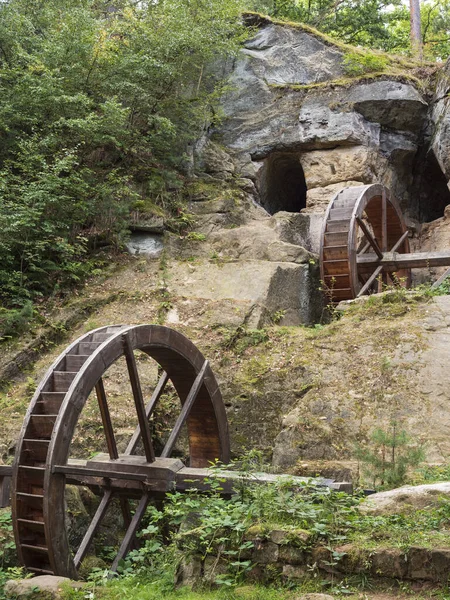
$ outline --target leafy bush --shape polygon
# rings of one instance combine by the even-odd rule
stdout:
[[[98,246],[110,244],[120,247],[127,230],[130,210],[140,205],[164,205],[164,195],[183,183],[179,171],[184,165],[186,144],[195,137],[208,119],[221,87],[221,81],[207,65],[237,51],[242,35],[238,0],[221,0],[182,2],[178,0],[150,3],[119,0],[112,11],[107,0],[44,0],[36,4],[23,0],[0,3],[0,137],[0,301],[10,309],[42,295],[48,295],[84,278],[88,272],[87,255]]]

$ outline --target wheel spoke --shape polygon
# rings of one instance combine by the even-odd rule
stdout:
[[[79,547],[74,559],[75,568],[77,569],[85,556],[94,536],[100,524],[104,517],[112,498],[112,490],[107,490],[103,496],[91,523]]]
[[[450,268],[436,281],[435,281],[431,287],[431,289],[435,289],[444,282],[445,279],[450,276]]]
[[[146,458],[148,462],[154,462],[155,458],[155,455],[151,438],[150,426],[146,414],[138,372],[133,350],[128,336],[124,334],[123,339],[124,352],[130,378],[136,410]]]
[[[149,494],[144,494],[141,499],[129,525],[118,552],[111,566],[111,572],[115,572],[120,561],[127,554],[130,549],[143,516],[149,501]]]
[[[386,192],[383,186],[382,195],[382,221],[381,244],[381,248],[382,252],[386,252],[387,250],[387,205]]]
[[[358,297],[362,296],[370,287],[380,273],[383,269],[383,265],[379,265],[375,270],[366,282],[359,292],[357,296]]]
[[[105,435],[109,454],[111,459],[118,459],[118,452],[111,420],[109,408],[107,402],[106,394],[102,378],[100,378],[95,387],[98,402]]]
[[[358,224],[362,230],[368,241],[374,250],[380,260],[383,256],[381,249],[364,222],[360,217],[356,217],[356,220]]]
[[[182,427],[186,421],[203,383],[206,370],[210,363],[206,360],[196,378],[182,407],[182,409],[168,440],[165,445],[163,450],[160,456],[165,458],[169,457],[176,442],[180,434]]]
[[[394,245],[390,251],[390,252],[394,252],[398,250],[398,249],[408,236],[409,232],[408,230],[406,231],[405,231],[399,239]]]
[[[165,371],[161,376],[149,402],[145,410],[146,416],[146,420],[148,421],[152,414],[156,404],[163,392],[169,378]],[[130,455],[134,453],[136,448],[139,441],[140,434],[141,430],[139,425],[138,425],[126,449],[125,454]]]
[[[132,520],[132,518],[129,501],[128,498],[124,497],[120,497],[119,500],[122,514],[125,526],[127,529],[130,525]],[[136,540],[134,538],[133,540],[133,544],[132,544],[134,548],[137,548]]]

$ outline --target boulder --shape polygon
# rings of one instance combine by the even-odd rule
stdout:
[[[422,128],[428,105],[413,85],[396,81],[382,80],[355,86],[348,91],[347,101],[353,104],[353,108],[369,121],[378,123],[383,126],[399,130],[418,131]]]
[[[377,493],[369,496],[365,502],[360,506],[360,510],[366,514],[375,515],[387,515],[411,511],[439,505],[441,498],[450,499],[450,482],[442,482],[440,483],[430,484],[415,486],[405,486],[392,490]]]
[[[31,578],[18,580],[10,580],[6,582],[4,589],[5,595],[18,600],[30,597],[39,594],[42,598],[42,593],[47,598],[59,599],[62,594],[62,587],[69,586],[75,588],[81,588],[82,584],[72,581],[68,578],[50,575],[42,575]]]

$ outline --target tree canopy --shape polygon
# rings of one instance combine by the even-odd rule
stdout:
[[[282,18],[309,24],[330,35],[347,43],[381,49],[388,52],[411,53],[410,30],[410,14],[409,9],[402,0],[253,0],[250,6],[255,10],[261,11],[278,18]],[[422,38],[425,58],[432,60],[439,59],[445,60],[450,54],[450,0],[424,0],[421,4]]]
[[[205,67],[220,56],[232,54],[237,50],[242,32],[238,0],[163,0],[145,3],[128,0],[11,0],[0,6],[0,267],[0,298],[6,307],[22,306],[27,300],[49,294],[83,275],[88,265],[82,259],[88,245],[102,237],[110,242],[119,240],[133,203],[149,203],[163,185],[177,185],[177,168],[183,163],[185,142],[196,137],[215,100],[220,82]]]

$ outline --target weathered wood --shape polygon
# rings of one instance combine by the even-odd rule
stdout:
[[[100,503],[92,520],[78,549],[74,558],[74,562],[75,568],[78,568],[85,556],[99,526],[105,515],[113,496],[112,490],[107,490],[104,494]]]
[[[378,269],[386,251],[395,249],[403,253],[409,252],[408,232],[399,205],[384,186],[377,184],[351,187],[343,189],[331,201],[325,215],[320,247],[320,260],[321,276],[327,287],[326,294],[335,303],[341,300],[354,298],[369,291],[379,276],[379,289],[388,282],[389,270],[384,267]],[[343,244],[343,234],[347,231],[346,252],[340,250],[340,261],[328,259],[335,253],[333,249],[334,239],[330,233],[340,231],[339,243]],[[410,282],[410,269],[402,264],[395,276],[402,286],[408,286]],[[377,259],[368,265],[362,263],[369,256],[373,256]],[[361,241],[360,231],[365,235],[366,243]],[[335,219],[338,215],[340,222],[337,228]],[[371,246],[373,254],[366,254]],[[345,209],[341,207],[345,197]]]
[[[381,264],[383,269],[389,272],[394,272],[406,268],[410,269],[414,268],[437,267],[450,265],[450,251],[445,252],[410,253],[404,254],[393,252],[386,252],[380,260],[374,253],[362,255],[358,255],[357,260],[358,266],[368,270]]]
[[[139,432],[135,432],[126,452],[134,452],[140,435],[159,400],[169,377],[180,399],[180,416],[168,441],[167,454],[176,440],[183,426],[187,425],[191,466],[203,467],[216,459],[226,462],[229,458],[228,428],[225,409],[215,377],[200,351],[183,335],[162,326],[115,326],[100,329],[77,340],[55,361],[34,394],[17,446],[18,450],[13,471],[13,506],[15,537],[21,562],[34,573],[51,573],[71,577],[77,577],[76,567],[94,537],[110,494],[118,496],[125,522],[129,529],[123,547],[127,551],[133,542],[132,530],[136,521],[129,508],[128,499],[142,498],[142,494],[160,498],[175,487],[176,474],[183,466],[180,460],[159,457],[151,463],[148,456],[118,455],[115,446],[113,428],[101,379],[106,370],[121,357],[125,356],[136,403],[136,411],[141,413]],[[85,485],[106,497],[77,553],[76,565],[71,553],[67,531],[64,498],[66,484]],[[108,444],[108,455],[97,455],[89,460],[69,460],[69,453],[81,412],[96,383],[103,424]],[[133,350],[141,350],[154,359],[163,373],[146,408],[143,403]]]
[[[5,465],[0,465],[0,508],[8,507],[10,503],[10,491],[11,485],[12,467]]]
[[[148,494],[144,494],[141,499],[131,521],[130,525],[127,530],[120,547],[111,567],[111,572],[115,572],[119,563],[129,551],[135,537],[137,531],[150,499]]]
[[[367,240],[367,241],[372,247],[379,258],[382,258],[383,254],[381,249],[364,222],[361,218],[357,217],[356,220],[359,226],[362,230]]]
[[[447,270],[446,270],[444,274],[435,282],[433,284],[431,287],[431,289],[435,289],[441,285],[449,276],[450,278],[450,268]]]
[[[362,296],[363,295],[369,290],[371,286],[382,271],[384,267],[380,266],[375,269],[375,270],[369,278],[364,284],[357,296],[358,297]]]
[[[98,403],[107,444],[108,451],[111,459],[118,459],[118,452],[113,428],[105,390],[102,377],[100,378],[95,387]]]
[[[148,404],[145,411],[146,419],[149,420],[153,412],[155,407],[163,392],[168,380],[168,374],[165,372],[163,372]],[[134,453],[139,442],[140,434],[140,426],[138,425],[126,449],[125,454],[132,454]]]
[[[131,384],[140,431],[141,438],[143,443],[145,454],[148,462],[153,462],[155,458],[149,422],[147,418],[138,372],[133,350],[128,335],[124,335],[123,338],[124,351]]]
[[[179,416],[173,428],[160,456],[165,458],[169,457],[180,434],[182,426],[185,424],[202,385],[203,385],[206,370],[209,365],[208,361],[205,361],[191,388],[187,397],[183,405]]]

